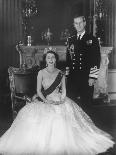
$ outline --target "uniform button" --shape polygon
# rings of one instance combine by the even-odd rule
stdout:
[[[82,58],[79,59],[82,60]]]
[[[74,62],[73,65],[75,64]]]
[[[80,64],[82,64],[81,61]]]
[[[73,68],[74,70],[74,67]]]
[[[80,67],[80,71],[82,68],[83,67]]]
[[[79,55],[82,56],[82,54]]]

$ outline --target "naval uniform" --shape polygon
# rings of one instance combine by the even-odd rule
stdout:
[[[88,82],[89,78],[97,79],[100,65],[100,48],[99,43],[97,38],[92,35],[88,34],[86,32],[81,36],[80,36],[78,40],[77,35],[72,36],[68,38],[67,45],[66,64],[67,67],[69,67],[69,74],[67,80],[67,95],[73,99],[75,100],[79,95],[83,103],[81,104],[90,104],[93,94],[93,87],[90,87]]]

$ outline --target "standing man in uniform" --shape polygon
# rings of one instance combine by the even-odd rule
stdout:
[[[87,33],[85,28],[86,26],[86,21],[84,16],[75,16],[74,19],[74,27],[76,30],[76,35],[74,35],[68,38],[67,45],[67,50],[66,59],[67,69],[69,69],[69,74],[67,80],[67,95],[73,99],[73,100],[77,100],[77,98],[80,98],[80,101],[82,108],[85,108],[91,105],[93,96],[93,86],[96,80],[97,80],[100,64],[100,48],[98,39],[92,35],[88,34]]]

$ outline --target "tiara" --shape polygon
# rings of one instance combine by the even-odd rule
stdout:
[[[44,49],[44,53],[45,55],[48,51],[52,51],[56,53],[56,48],[54,48],[51,46]]]

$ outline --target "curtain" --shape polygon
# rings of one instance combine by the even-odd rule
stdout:
[[[22,40],[22,26],[21,9],[21,0],[0,0],[0,69],[5,68],[12,65],[18,65],[19,57],[18,53],[15,48],[16,44],[21,40]]]

